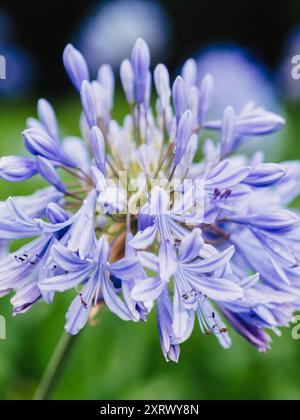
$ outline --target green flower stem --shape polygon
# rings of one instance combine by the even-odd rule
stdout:
[[[63,374],[68,361],[73,349],[78,336],[71,336],[64,333],[61,338],[54,352],[43,377],[39,385],[33,400],[50,400],[56,386],[60,380]]]

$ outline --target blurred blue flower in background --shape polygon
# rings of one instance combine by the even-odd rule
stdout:
[[[199,55],[197,60],[199,79],[200,81],[208,72],[212,75],[214,79],[216,87],[211,106],[210,115],[213,118],[219,118],[227,104],[230,103],[238,113],[245,107],[245,105],[251,102],[260,107],[264,107],[276,112],[282,113],[279,103],[276,90],[267,69],[256,58],[251,56],[247,51],[242,48],[235,45],[211,45]],[[278,134],[268,139],[264,142],[259,142],[259,148],[264,151],[269,158],[276,160],[280,157],[282,150],[281,142],[282,138],[282,134]],[[254,138],[251,143],[247,145],[246,152],[252,152],[256,150],[258,146],[258,142]]]
[[[212,109],[213,117],[218,117],[223,110],[226,104],[230,103],[239,112],[247,102],[252,101],[258,106],[262,106],[274,110],[278,109],[278,104],[275,90],[265,67],[253,57],[252,57],[243,49],[234,45],[230,46],[215,45],[208,48],[201,53],[197,60],[200,81],[208,72],[212,75],[215,81],[216,91],[212,105]]]
[[[131,46],[140,35],[147,41],[151,49],[154,61],[158,60],[166,55],[171,36],[171,26],[169,18],[166,12],[160,4],[156,1],[134,0],[118,0],[112,2],[108,1],[94,9],[84,24],[80,29],[79,42],[80,47],[87,60],[92,72],[96,72],[101,64],[108,62],[115,70],[119,66],[124,57],[130,54]]]
[[[33,77],[34,66],[31,57],[27,53],[19,48],[12,45],[6,46],[4,49],[0,44],[0,48],[1,54],[5,57],[6,63],[6,79],[1,81],[0,86],[0,97],[12,97],[25,95],[29,90],[32,83]]]

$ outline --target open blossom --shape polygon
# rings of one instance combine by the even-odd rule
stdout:
[[[51,304],[56,294],[72,289],[75,297],[66,314],[66,332],[76,335],[88,322],[92,312],[104,305],[123,321],[145,322],[151,310],[156,310],[160,344],[166,360],[179,361],[180,345],[190,337],[197,319],[203,335],[214,335],[224,348],[231,347],[230,328],[234,329],[261,352],[270,348],[272,332],[279,335],[281,327],[288,327],[299,304],[300,294],[300,219],[297,211],[287,208],[300,193],[300,162],[266,163],[262,153],[258,152],[250,159],[238,153],[238,148],[253,136],[266,136],[281,129],[285,123],[283,118],[258,106],[251,105],[240,111],[229,105],[218,119],[212,121],[207,118],[214,84],[210,74],[200,81],[193,60],[187,61],[182,73],[172,84],[168,69],[162,64],[157,65],[152,77],[150,52],[146,43],[138,38],[130,57],[121,64],[120,75],[130,110],[121,125],[112,118],[114,87],[114,75],[108,64],[100,67],[97,80],[90,80],[88,67],[82,54],[71,45],[66,46],[63,61],[71,81],[79,93],[82,106],[80,122],[82,136],[62,138],[53,108],[45,99],[38,102],[38,119],[30,118],[23,134],[24,146],[29,155],[0,157],[0,177],[7,182],[18,182],[40,175],[50,186],[28,197],[9,198],[0,204],[0,296],[12,293],[13,314],[24,313],[40,300]],[[156,110],[150,108],[152,78],[157,92]],[[28,242],[12,254],[10,244],[21,238]],[[219,141],[215,142],[203,136],[210,131],[219,133]],[[75,179],[64,178],[64,171]]]

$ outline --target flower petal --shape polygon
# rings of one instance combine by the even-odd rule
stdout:
[[[193,272],[197,275],[204,273],[210,273],[227,264],[235,253],[235,249],[233,245],[223,252],[209,258],[203,259],[198,259],[192,262],[185,265],[186,271]]]
[[[159,254],[159,268],[160,276],[163,281],[168,282],[170,279],[175,273],[177,269],[177,258],[176,253],[174,248],[170,243],[169,241],[166,241],[160,245]]]
[[[95,242],[94,215],[96,203],[97,195],[95,190],[92,190],[89,194],[82,207],[74,217],[74,222],[71,229],[70,234],[70,238],[68,243],[68,247],[71,251],[76,252],[78,251],[80,257],[85,258],[90,255],[95,246]]]
[[[214,300],[221,302],[232,302],[239,299],[243,297],[244,293],[242,288],[238,285],[231,281],[226,279],[219,279],[211,277],[198,277],[185,273],[187,276],[187,280],[190,285],[196,290]]]
[[[56,264],[63,270],[69,272],[77,272],[83,270],[89,266],[89,265],[86,261],[81,259],[74,253],[59,243],[56,244],[51,247],[51,255]]]
[[[106,273],[104,271],[100,274],[102,277],[101,281],[102,287],[102,291],[104,300],[109,309],[120,318],[125,321],[129,321],[133,319],[132,315],[126,305],[120,298],[117,294]]]
[[[157,225],[155,222],[153,225],[147,228],[143,231],[138,232],[135,236],[130,242],[130,246],[134,248],[135,249],[146,249],[153,244],[154,241],[157,234]]]
[[[0,158],[0,178],[1,178],[9,182],[20,182],[28,179],[34,176],[37,172],[36,164],[34,159],[28,157],[16,156],[5,156]]]
[[[52,291],[63,292],[77,286],[82,283],[89,278],[91,273],[91,269],[92,268],[88,267],[78,272],[71,272],[63,275],[57,276],[43,280],[39,284],[39,286],[42,291]]]
[[[134,300],[138,302],[142,302],[153,301],[157,299],[161,294],[166,287],[166,283],[162,281],[159,277],[154,278],[150,278],[142,279],[136,283],[137,284],[133,287],[131,295]]]
[[[93,297],[95,293],[97,285],[97,281],[93,278],[86,284],[79,295],[75,298],[70,307],[67,313],[66,318],[66,324],[65,329],[68,334],[73,335],[77,335],[84,327],[87,324],[91,309],[92,305]]]
[[[229,160],[225,160],[220,163],[210,171],[208,175],[204,181],[204,185],[206,189],[210,188],[210,189],[214,188],[220,190],[233,187],[246,179],[250,172],[250,168],[245,166],[236,166],[231,162]]]
[[[159,273],[159,261],[158,257],[154,254],[149,252],[142,251],[138,253],[138,257],[141,263],[144,267],[149,269],[155,272],[155,273]]]
[[[115,276],[125,281],[129,281],[141,278],[144,274],[143,268],[138,257],[127,257],[115,263],[114,263],[108,267],[109,271]]]
[[[181,262],[184,263],[191,261],[197,258],[199,255],[200,250],[203,244],[203,240],[201,234],[201,230],[199,229],[194,229],[192,233],[188,234],[182,241],[180,247],[178,257]]]
[[[261,352],[266,352],[270,347],[271,340],[269,336],[265,333],[263,329],[254,326],[250,324],[240,315],[227,310],[227,309],[222,308],[223,313],[232,325],[234,329]]]
[[[250,175],[249,173],[248,177],[242,182],[248,185],[255,187],[263,187],[270,186],[276,183],[284,177],[287,173],[286,169],[277,164],[269,163],[267,164],[263,164],[259,165],[251,170]]]
[[[189,317],[189,313],[187,309],[185,308],[183,300],[181,291],[179,286],[175,281],[174,287],[173,310],[173,322],[172,326],[174,333],[175,337],[179,339],[183,337],[185,335],[188,325]]]
[[[24,286],[17,290],[16,295],[11,299],[11,303],[14,307],[13,311],[14,315],[27,312],[32,306],[36,302],[41,299],[41,293],[35,282],[31,281]]]

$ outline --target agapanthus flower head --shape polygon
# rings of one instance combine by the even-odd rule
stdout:
[[[130,111],[121,124],[112,119],[114,79],[110,65],[101,65],[96,80],[91,80],[84,56],[72,46],[67,46],[63,57],[66,70],[80,97],[83,112],[80,119],[81,137],[62,138],[54,111],[49,102],[43,99],[38,102],[38,119],[30,118],[23,134],[25,156],[6,156],[0,158],[0,177],[7,182],[18,182],[40,175],[50,186],[28,197],[9,198],[0,204],[0,296],[15,293],[12,302],[14,314],[24,313],[40,300],[51,304],[56,294],[72,289],[75,297],[66,315],[66,331],[75,336],[88,322],[92,313],[104,305],[123,321],[146,322],[149,312],[156,309],[160,342],[165,359],[178,362],[181,345],[192,333],[196,318],[204,336],[214,335],[225,349],[231,347],[230,330],[231,326],[260,351],[265,351],[270,347],[272,331],[277,334],[292,321],[294,311],[299,307],[300,287],[300,220],[298,212],[287,207],[299,194],[300,162],[266,163],[261,151],[249,158],[238,152],[238,148],[253,136],[263,137],[281,129],[284,124],[283,118],[262,108],[249,105],[240,110],[229,104],[215,120],[209,120],[209,112],[214,84],[212,75],[205,75],[201,81],[194,60],[187,61],[182,74],[172,81],[166,66],[160,63],[151,73],[150,51],[144,40],[140,38],[134,44],[131,56],[122,62],[120,73]],[[17,252],[10,252],[10,245],[20,238],[28,240]],[[152,77],[157,96],[156,110],[150,107]],[[204,130],[217,133],[219,141],[203,138]],[[73,177],[73,181],[63,176],[64,172]]]

